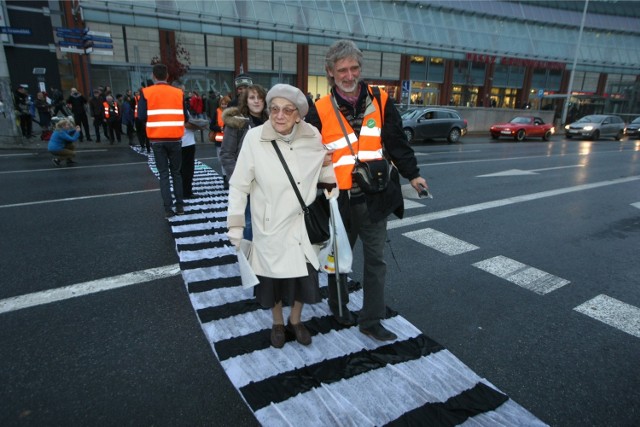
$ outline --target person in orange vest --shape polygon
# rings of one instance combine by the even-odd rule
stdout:
[[[392,167],[391,178],[382,192],[366,193],[351,179],[356,156],[362,161],[382,159],[383,155],[394,164],[401,175],[410,181],[412,187],[420,194],[428,188],[425,179],[421,177],[414,152],[408,143],[402,127],[402,120],[396,108],[388,100],[388,94],[361,81],[362,53],[352,40],[339,40],[330,47],[325,57],[327,79],[331,89],[329,93],[312,104],[306,120],[321,132],[323,142],[332,155],[333,165],[340,191],[338,202],[352,248],[360,237],[364,251],[363,304],[358,320],[360,332],[375,339],[383,341],[395,340],[397,336],[382,325],[381,321],[386,315],[384,292],[386,269],[384,249],[387,238],[387,217],[392,213],[402,217],[404,208],[398,173]],[[337,290],[336,275],[329,275],[329,305],[336,321],[344,325],[354,325],[355,320],[346,305],[349,299],[346,289],[346,277],[341,276],[341,289]],[[338,304],[338,292],[340,292],[342,307]]]
[[[224,133],[224,122],[222,116],[223,112],[227,107],[231,99],[227,96],[224,96],[220,101],[219,107],[214,111],[214,117],[211,118],[212,125],[210,127],[211,133],[213,133],[214,138],[213,142],[215,143],[217,155],[218,159],[220,159],[220,155]],[[227,174],[224,168],[221,163],[221,167],[223,176],[224,188],[228,190],[228,181]]]
[[[152,71],[153,85],[143,89],[138,104],[138,118],[146,124],[146,135],[151,145],[160,179],[160,187],[166,218],[184,214],[183,189],[181,173],[181,145],[185,124],[185,120],[188,114],[183,101],[183,92],[179,88],[173,87],[167,83],[168,73],[166,65],[162,64],[154,64]],[[170,174],[173,182],[173,195],[175,199],[175,213],[173,209],[174,204],[172,196],[169,176]]]
[[[112,95],[107,95],[105,102],[103,104],[104,117],[108,127],[108,132],[110,144],[114,144],[114,133],[118,143],[122,142],[121,141],[121,133],[120,110],[118,104],[114,99]]]

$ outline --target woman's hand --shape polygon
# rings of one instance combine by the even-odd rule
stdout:
[[[335,150],[327,150],[327,151],[324,158],[323,163],[322,165],[325,167],[331,165],[332,163],[332,155]]]

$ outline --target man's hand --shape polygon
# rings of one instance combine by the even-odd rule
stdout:
[[[427,188],[429,188],[425,179],[421,177],[416,177],[418,178],[415,178],[410,181],[411,185],[416,191],[419,195],[423,188],[429,189]]]
[[[227,236],[231,244],[235,246],[237,250],[238,248],[239,250],[241,239],[242,241],[244,227],[232,227],[228,229]]]

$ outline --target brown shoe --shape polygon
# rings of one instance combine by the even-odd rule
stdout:
[[[286,340],[285,335],[285,326],[281,324],[274,324],[272,327],[270,338],[272,346],[276,348],[282,348],[284,345]]]
[[[297,342],[305,346],[311,344],[312,340],[309,332],[305,326],[301,322],[297,324],[293,324],[290,320],[287,327],[295,336]]]

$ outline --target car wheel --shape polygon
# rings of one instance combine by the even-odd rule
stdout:
[[[597,129],[592,135],[592,140],[596,140],[599,139],[600,135],[600,133]]]
[[[524,129],[519,129],[514,138],[516,141],[520,142],[524,140],[526,135],[526,133]]]
[[[571,139],[572,137],[572,135],[567,134],[564,136],[568,139]]]
[[[414,133],[410,128],[405,128],[404,131],[406,137],[408,142],[410,143],[413,141]]]
[[[620,141],[623,137],[623,131],[619,131],[615,137],[615,141],[616,140]]]
[[[551,131],[549,130],[547,131],[546,131],[543,137],[543,140],[548,141],[549,141],[552,135]]]
[[[450,144],[451,143],[457,143],[460,139],[461,135],[461,131],[457,128],[452,128],[454,129],[451,129],[447,138]]]
[[[495,140],[498,140],[499,139],[499,135],[497,134],[491,134],[491,138]]]

